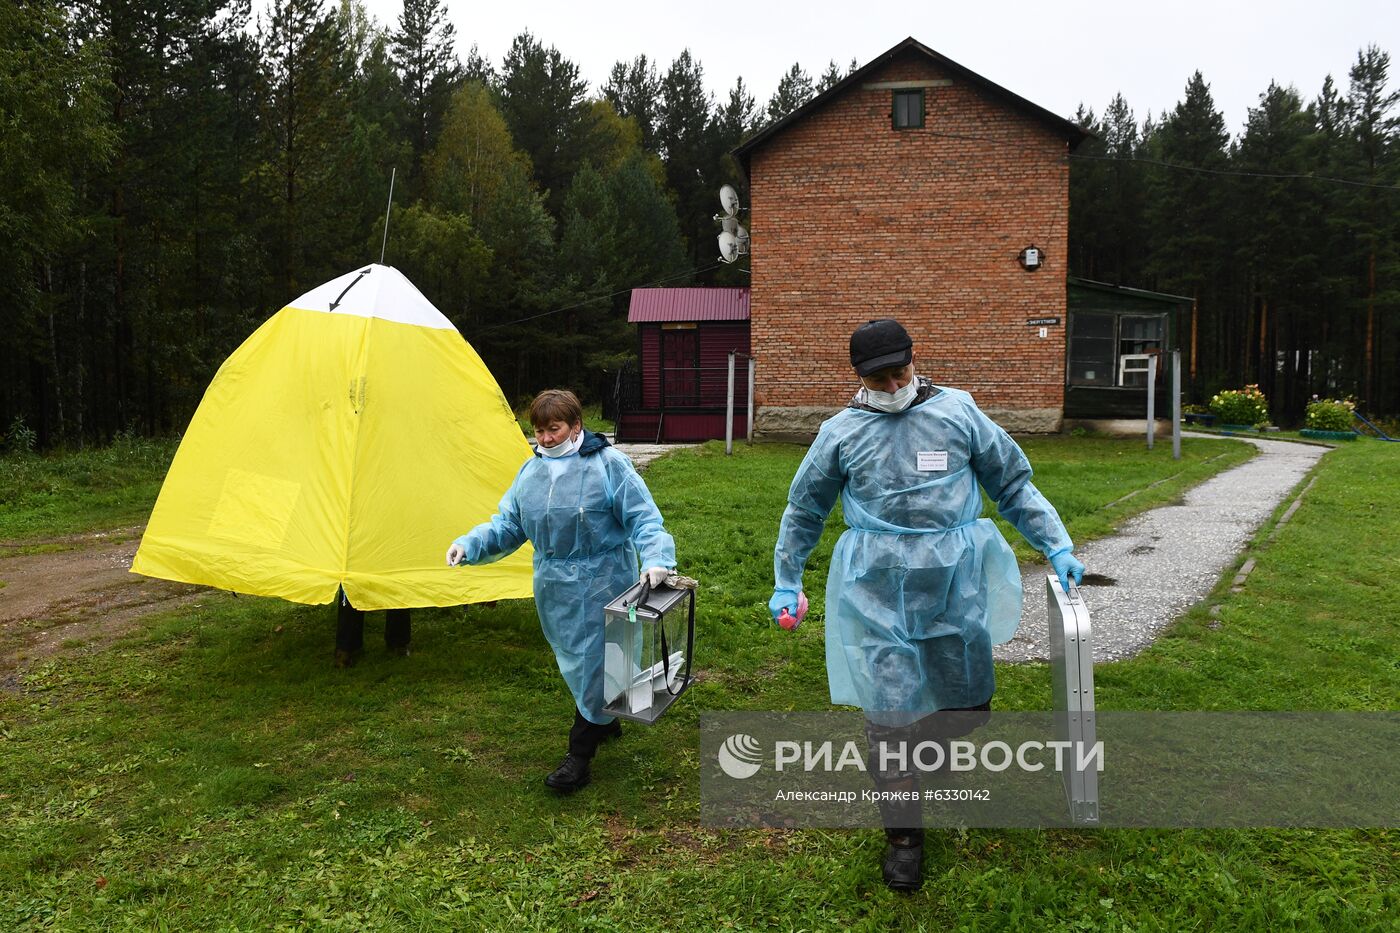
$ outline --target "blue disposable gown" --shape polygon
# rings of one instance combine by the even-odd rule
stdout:
[[[943,709],[973,707],[988,701],[994,689],[991,645],[1009,640],[1020,623],[1022,588],[1015,555],[990,519],[981,518],[980,482],[1003,515],[1033,546],[1047,554],[1073,546],[1056,511],[1031,482],[1032,467],[1015,441],[980,410],[965,391],[945,388],[923,402],[896,414],[848,408],[824,422],[792,482],[775,552],[775,577],[778,588],[800,590],[804,566],[839,495],[846,525],[832,556],[826,591],[826,653],[831,702],[883,713],[925,714]]]
[[[640,567],[675,567],[674,542],[647,487],[626,455],[586,434],[581,453],[551,460],[538,456],[526,462],[501,500],[496,515],[460,539],[469,564],[489,563],[516,551],[527,539],[533,544],[534,592],[540,624],[580,713],[592,723],[607,724],[613,719],[603,713],[604,605],[638,581]]]

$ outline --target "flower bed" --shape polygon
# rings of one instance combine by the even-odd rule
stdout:
[[[1212,397],[1209,406],[1211,412],[1217,419],[1222,430],[1250,430],[1255,426],[1267,420],[1268,414],[1267,400],[1256,385],[1249,385],[1239,390],[1223,390]]]
[[[1319,399],[1315,396],[1313,401],[1307,405],[1305,419],[1305,428],[1310,430],[1336,433],[1340,432],[1351,433],[1354,418],[1355,404],[1351,399]]]

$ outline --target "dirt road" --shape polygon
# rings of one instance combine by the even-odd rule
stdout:
[[[187,603],[206,592],[205,588],[145,578],[128,572],[144,526],[22,542],[0,542],[0,687],[14,684],[17,671],[65,648],[102,647],[129,631],[143,616]]]

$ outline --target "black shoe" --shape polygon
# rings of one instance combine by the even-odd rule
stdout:
[[[355,666],[362,652],[336,648],[334,656],[334,667],[339,668],[349,668]]]
[[[591,780],[590,759],[568,753],[559,767],[545,778],[546,785],[563,793],[571,793],[587,785]]]
[[[902,892],[913,892],[919,890],[922,884],[923,833],[900,836],[888,836],[882,869],[883,880],[890,889]]]

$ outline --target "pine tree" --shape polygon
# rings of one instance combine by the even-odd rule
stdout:
[[[321,254],[328,237],[336,236],[327,220],[324,196],[334,176],[338,141],[345,130],[345,100],[338,92],[340,40],[334,16],[323,12],[321,0],[274,0],[268,20],[260,32],[263,68],[262,119],[266,150],[264,174],[271,183],[270,195],[275,206],[269,217],[274,254],[279,260],[279,286],[282,294],[291,297],[326,274]]]
[[[800,63],[795,63],[787,73],[780,79],[776,92],[767,104],[766,112],[769,122],[777,122],[799,108],[814,96],[814,88],[810,76],[801,68]]]
[[[1236,185],[1244,219],[1234,244],[1238,267],[1247,271],[1249,290],[1258,307],[1255,372],[1258,384],[1284,418],[1292,421],[1302,416],[1303,385],[1295,368],[1298,350],[1312,346],[1300,333],[1298,323],[1306,305],[1305,284],[1317,279],[1317,244],[1310,242],[1320,229],[1319,217],[1308,217],[1307,189],[1295,179],[1244,176]],[[1233,161],[1234,170],[1260,175],[1306,172],[1306,143],[1314,131],[1311,114],[1304,110],[1297,91],[1272,83],[1260,97],[1259,106],[1251,109]],[[1287,364],[1282,385],[1275,385],[1276,351],[1281,351]]]
[[[590,114],[584,99],[587,83],[579,77],[579,68],[553,47],[546,49],[527,31],[516,37],[503,63],[501,81],[501,110],[515,142],[530,159],[536,180],[543,190],[551,213],[557,216],[571,179],[585,155]]]
[[[449,97],[462,71],[454,50],[455,28],[448,19],[446,5],[438,0],[404,0],[397,27],[391,35],[391,56],[402,83],[402,92],[407,110],[407,123],[411,131],[415,172],[438,129]]]
[[[639,55],[631,63],[617,62],[611,69],[608,80],[601,89],[604,97],[612,103],[617,113],[635,120],[640,130],[642,147],[651,152],[658,151],[657,127],[662,89],[661,80],[654,66],[645,55]]]
[[[92,170],[101,170],[114,153],[116,141],[106,104],[112,91],[96,43],[72,49],[66,40],[71,25],[59,3],[32,3],[22,10],[11,3],[0,8],[0,61],[4,61],[0,92],[0,111],[8,128],[0,142],[0,172],[7,181],[0,189],[0,273],[0,299],[6,324],[0,331],[0,433],[16,423],[35,432],[41,446],[70,435],[69,421],[81,413],[81,393],[64,392],[76,374],[80,386],[84,360],[64,352],[61,337],[83,326],[77,306],[58,295],[65,258],[91,249],[84,229],[91,220],[81,190]],[[70,429],[81,438],[80,421]]]
[[[1357,189],[1348,200],[1347,213],[1354,225],[1360,276],[1364,284],[1359,297],[1364,309],[1360,390],[1363,402],[1374,407],[1385,404],[1377,390],[1379,347],[1385,317],[1393,316],[1400,299],[1400,259],[1396,246],[1396,201],[1393,194],[1376,187]],[[1375,186],[1400,183],[1400,159],[1396,158],[1395,132],[1398,121],[1391,114],[1400,98],[1400,91],[1387,91],[1389,55],[1373,45],[1361,50],[1349,72],[1346,114],[1348,176]],[[1400,392],[1400,378],[1394,383]]]
[[[1216,375],[1239,385],[1244,374],[1247,320],[1226,317],[1226,291],[1220,282],[1229,221],[1224,199],[1227,192],[1219,177],[1207,173],[1159,168],[1149,173],[1147,227],[1151,232],[1149,273],[1156,288],[1194,297],[1204,332],[1214,337],[1210,346],[1201,346],[1201,368],[1208,368]],[[1198,70],[1187,83],[1185,98],[1153,128],[1144,145],[1150,158],[1178,166],[1212,170],[1226,169],[1228,136],[1222,115],[1216,109],[1207,84]]]
[[[817,94],[824,92],[837,84],[845,77],[836,62],[832,59],[823,73],[817,80],[815,90]]]
[[[496,89],[499,83],[499,77],[491,63],[481,55],[477,44],[473,43],[462,69],[462,82],[476,82],[487,88],[492,90]]]
[[[673,63],[662,80],[661,117],[658,139],[665,162],[667,182],[677,199],[677,211],[682,233],[688,242],[688,254],[699,265],[700,244],[710,236],[712,202],[717,190],[715,144],[710,122],[712,99],[704,85],[702,66],[685,49]]]

